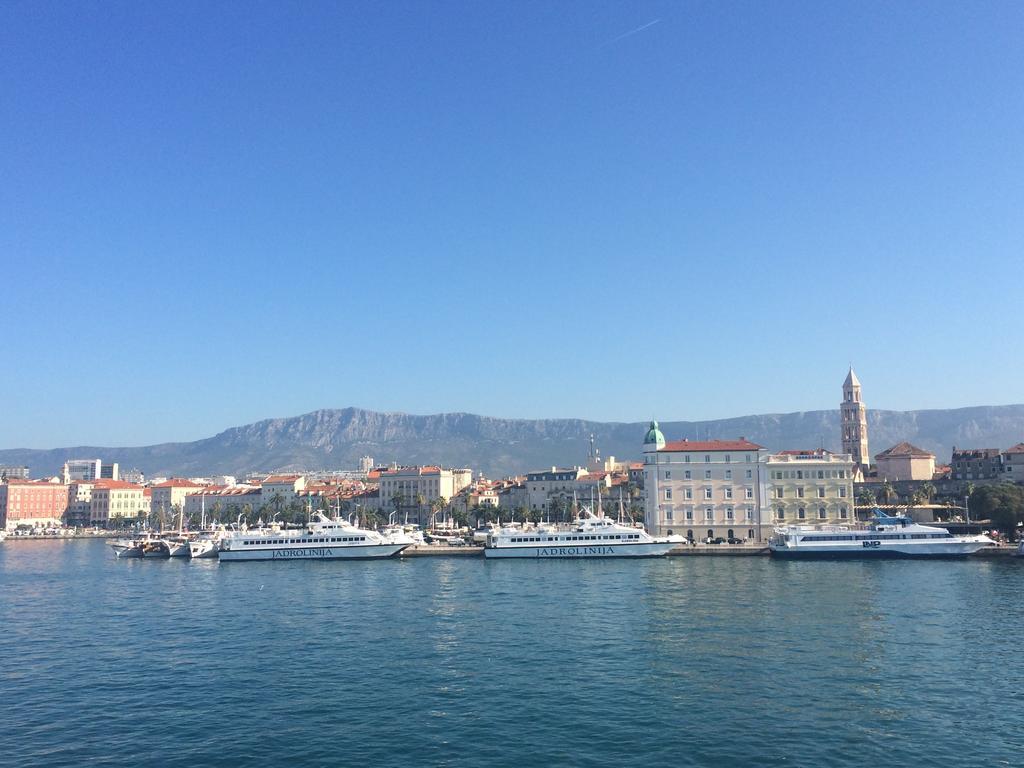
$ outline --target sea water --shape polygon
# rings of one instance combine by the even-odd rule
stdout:
[[[1024,563],[1016,560],[781,562],[759,557],[552,561],[457,558],[219,563],[215,560],[117,560],[103,541],[8,541],[0,546],[0,761],[1,766],[556,766],[811,766],[1024,765]]]

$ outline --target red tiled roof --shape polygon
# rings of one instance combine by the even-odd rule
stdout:
[[[904,441],[876,455],[876,459],[895,457],[918,457],[925,458],[929,457],[934,458],[933,454],[909,443]]]
[[[151,486],[153,488],[171,488],[175,487],[192,488],[199,488],[206,487],[201,484],[182,478],[173,478],[162,483]]]
[[[667,442],[660,451],[672,451],[676,452],[685,451],[731,451],[758,450],[764,447],[744,439],[729,440],[690,441],[685,439],[679,441]]]
[[[1024,442],[1015,445],[1005,451],[1006,454],[1017,454],[1024,453]]]
[[[136,489],[141,490],[142,486],[125,481],[106,479],[99,479],[91,481],[95,489]]]
[[[282,474],[278,475],[271,475],[265,478],[262,482],[266,484],[293,483],[302,476],[298,474]]]

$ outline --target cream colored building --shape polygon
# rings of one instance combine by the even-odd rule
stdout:
[[[786,451],[768,456],[766,462],[773,525],[784,524],[849,524],[855,521],[853,491],[854,468],[856,463],[850,454],[836,454],[819,449],[804,451]]]
[[[138,519],[140,513],[147,516],[150,511],[149,496],[143,487],[122,481],[114,480],[96,480],[93,484],[90,502],[90,524],[102,527],[112,521],[125,521]]]
[[[529,472],[526,479],[526,492],[529,509],[537,511],[543,511],[548,510],[551,499],[557,497],[570,502],[574,494],[578,489],[577,482],[588,474],[584,468],[578,467],[567,468],[551,467],[550,470],[541,470]]]
[[[281,508],[285,507],[298,498],[299,492],[305,489],[306,483],[305,476],[297,474],[279,474],[266,476],[261,482],[261,505],[272,505],[279,496]]]
[[[767,491],[763,462],[768,450],[743,438],[736,440],[681,441],[666,442],[656,422],[652,422],[644,443],[645,524],[651,535],[679,534],[698,542],[717,538],[762,541],[772,534],[772,523],[766,513]]]
[[[151,513],[170,515],[178,509],[184,509],[187,495],[201,491],[205,487],[201,484],[181,478],[173,478],[164,482],[151,486]]]
[[[935,471],[935,455],[904,441],[875,456],[877,478],[881,480],[917,480],[932,481]]]
[[[403,505],[415,504],[416,498],[421,495],[427,504],[438,498],[448,501],[472,483],[472,471],[468,469],[444,469],[437,466],[415,466],[384,470],[379,473],[379,495],[381,506],[386,509],[394,506],[392,499],[400,495],[403,500]]]

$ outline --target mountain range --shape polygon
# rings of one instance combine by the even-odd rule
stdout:
[[[33,478],[57,474],[69,458],[98,458],[142,471],[148,476],[197,476],[297,469],[352,469],[363,455],[373,456],[377,463],[432,464],[469,467],[494,478],[552,466],[583,465],[587,460],[591,434],[602,456],[639,460],[647,422],[613,423],[573,419],[502,419],[463,413],[450,413],[424,416],[346,408],[320,410],[299,416],[267,420],[232,428],[202,440],[129,448],[81,446],[43,450],[23,449],[0,450],[0,466],[29,465]],[[935,453],[938,463],[948,463],[953,446],[1006,448],[1024,440],[1024,404],[937,410],[903,411],[868,410],[869,448],[874,455],[904,439]],[[839,409],[749,416],[707,421],[660,423],[666,439],[733,439],[742,436],[773,450],[822,447],[840,450]]]

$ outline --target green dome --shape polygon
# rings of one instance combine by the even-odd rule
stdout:
[[[664,445],[665,439],[658,427],[657,421],[652,421],[646,435],[644,441],[644,445],[654,445],[659,447]]]

